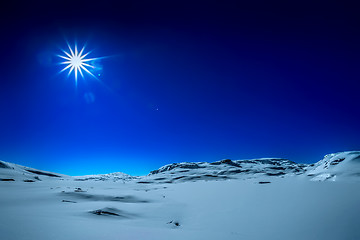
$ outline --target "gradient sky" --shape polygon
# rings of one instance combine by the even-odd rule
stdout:
[[[0,160],[71,175],[78,175],[115,172],[119,171],[134,175],[143,175],[168,163],[187,161],[216,161],[223,158],[240,159],[263,157],[282,157],[298,162],[309,163],[318,161],[327,153],[350,150],[360,150],[359,98],[360,76],[360,32],[358,8],[342,1],[254,1],[233,3],[228,1],[105,1],[96,2],[52,1],[2,6],[1,22],[0,129]],[[66,41],[73,45],[75,41],[81,46],[86,42],[92,57],[111,56],[98,62],[96,74],[100,74],[99,81],[87,76],[75,85],[73,75],[59,74],[61,59],[55,56],[66,46]]]

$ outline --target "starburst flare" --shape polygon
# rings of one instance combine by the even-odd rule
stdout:
[[[69,49],[69,52],[62,50],[62,52],[66,55],[56,55],[59,57],[66,60],[67,61],[61,62],[59,63],[68,65],[60,71],[60,73],[68,69],[69,69],[68,76],[74,71],[75,81],[77,85],[78,72],[84,79],[84,76],[83,71],[84,71],[93,77],[97,79],[96,76],[88,69],[93,69],[97,68],[95,66],[90,63],[92,62],[101,59],[101,57],[97,58],[84,58],[91,53],[91,51],[84,53],[85,48],[85,44],[80,51],[79,53],[78,49],[76,43],[73,50],[69,44],[67,44]]]

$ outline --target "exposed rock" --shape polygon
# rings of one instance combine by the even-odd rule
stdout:
[[[74,203],[78,203],[77,202],[69,200],[62,200],[62,202]]]
[[[196,169],[201,168],[203,167],[198,164],[200,163],[195,163],[186,162],[182,163],[175,163],[166,165],[162,167],[157,170],[151,171],[150,174],[155,174],[163,172],[172,170],[176,168],[192,169]]]
[[[80,188],[75,188],[74,192],[87,192],[85,191]]]
[[[7,164],[1,161],[0,162],[0,168],[10,168]]]
[[[223,160],[211,163],[209,164],[213,165],[217,165],[226,164],[237,167],[241,168],[241,165],[237,163],[232,161],[233,160],[227,159],[225,159]]]
[[[34,180],[28,179],[26,179],[22,181],[26,182],[36,182]]]
[[[52,173],[40,171],[38,170],[28,169],[24,169],[27,171],[35,174],[48,176],[51,177],[59,177],[61,176]]]
[[[66,196],[66,198],[71,198],[76,200],[93,201],[112,201],[116,202],[133,203],[145,203],[149,202],[148,200],[138,199],[137,197],[129,195],[125,196],[112,196],[106,195],[92,194],[81,192],[67,192],[63,191],[59,194],[62,196]]]
[[[128,213],[124,211],[118,210],[120,209],[107,207],[106,208],[94,210],[89,212],[95,215],[102,216],[118,217],[125,218],[130,218],[136,216],[136,215]]]
[[[177,221],[175,221],[172,220],[166,224],[170,224],[175,227],[180,227],[180,223]]]

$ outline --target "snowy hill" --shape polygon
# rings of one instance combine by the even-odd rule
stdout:
[[[17,181],[32,182],[51,179],[55,180],[64,179],[72,179],[76,181],[86,181],[90,180],[99,181],[127,181],[138,178],[121,172],[111,173],[107,174],[87,175],[74,177],[66,175],[55,173],[50,172],[27,167],[16,164],[3,161],[0,161],[0,181]]]
[[[336,153],[326,155],[323,159],[314,164],[299,164],[286,159],[278,158],[264,158],[244,160],[234,160],[226,159],[210,163],[206,162],[190,162],[174,163],[163,166],[156,170],[152,171],[146,176],[135,177],[121,172],[102,174],[71,177],[64,175],[35,169],[11,163],[0,161],[0,181],[37,181],[45,179],[68,178],[74,178],[75,181],[88,181],[92,180],[97,181],[136,181],[141,184],[160,183],[169,183],[193,181],[204,180],[247,179],[257,178],[262,179],[272,177],[280,177],[303,176],[313,181],[360,180],[360,151],[351,151]]]
[[[90,175],[78,176],[74,177],[74,180],[77,181],[85,181],[89,180],[102,181],[115,181],[113,182],[120,181],[129,181],[135,179],[137,179],[138,178],[121,172],[116,172],[114,173],[104,174]]]
[[[4,161],[0,161],[0,181],[17,181],[32,182],[44,180],[55,179],[59,180],[60,179],[67,178],[70,176],[50,172],[36,169],[23,166],[17,164],[9,163]]]
[[[187,162],[169,164],[151,172],[146,178],[146,182],[141,181],[141,183],[159,182],[168,183],[189,181],[204,180],[229,179],[236,178],[241,179],[245,179],[261,177],[278,176],[284,177],[285,176],[292,176],[301,174],[305,172],[305,168],[307,165],[295,163],[286,159],[276,158],[259,158],[261,159],[241,160],[234,160],[226,159],[219,161],[210,163],[206,162],[189,163]]]
[[[351,151],[347,152],[343,152],[330,154],[326,155],[323,159],[316,163],[312,166],[308,167],[306,174],[311,177],[311,180],[316,181],[323,181],[327,180],[331,181],[346,180],[360,180],[360,151]]]
[[[151,171],[149,175],[140,182],[143,183],[154,183],[158,182],[167,183],[202,180],[233,179],[250,179],[255,178],[278,177],[304,176],[312,181],[360,181],[360,151],[349,151],[347,152],[342,152],[325,155],[323,159],[314,164],[299,164],[286,159],[276,158],[265,158],[246,160],[231,160],[227,159],[211,163],[203,162],[192,163],[186,162],[169,164],[162,167],[157,170]]]

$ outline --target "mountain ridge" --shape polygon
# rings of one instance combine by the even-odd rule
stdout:
[[[349,151],[345,152],[332,153],[325,155],[323,159],[315,163],[311,164],[296,163],[290,160],[282,158],[262,158],[238,160],[223,159],[215,162],[185,162],[168,164],[150,172],[147,176],[133,176],[120,172],[80,176],[69,176],[36,169],[23,166],[16,164],[0,161],[0,181],[6,181],[10,179],[24,181],[40,181],[43,179],[57,179],[72,178],[78,181],[87,181],[91,180],[98,181],[138,181],[138,183],[168,183],[203,180],[234,179],[246,179],[264,177],[278,177],[303,176],[312,181],[332,181],[348,179],[356,180],[360,180],[360,151]]]

